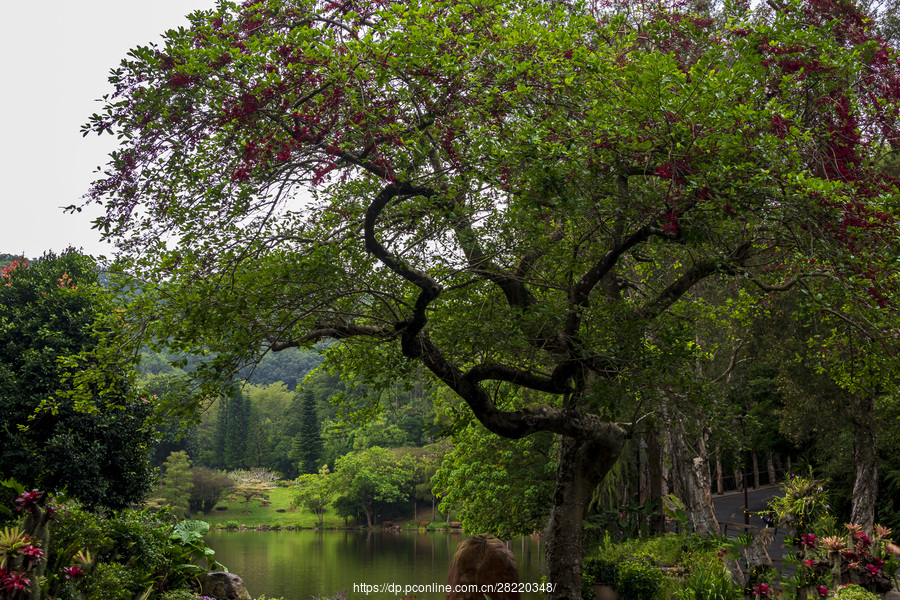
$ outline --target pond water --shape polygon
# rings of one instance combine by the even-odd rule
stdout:
[[[206,537],[209,546],[216,551],[216,559],[242,578],[250,594],[255,598],[264,595],[268,598],[283,597],[287,600],[309,600],[310,595],[323,596],[346,590],[348,600],[394,600],[414,592],[420,600],[444,600],[445,593],[406,589],[406,586],[446,585],[450,561],[458,543],[464,536],[457,533],[425,533],[413,531],[302,530],[298,531],[212,531]],[[507,544],[516,556],[522,584],[540,584],[543,548],[537,536],[513,540]],[[545,595],[539,593],[525,593],[522,600],[537,600]],[[362,585],[385,587],[366,594]]]

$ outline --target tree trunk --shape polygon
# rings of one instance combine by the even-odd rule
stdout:
[[[662,505],[663,489],[663,464],[662,449],[659,443],[659,434],[655,422],[651,421],[647,427],[647,445],[649,480],[649,500],[658,502],[658,507],[650,516],[650,527],[651,535],[661,534],[665,532],[665,516]]]
[[[663,415],[669,424],[667,428],[669,448],[671,459],[675,493],[683,502],[692,519],[695,531],[702,534],[720,535],[720,530],[711,505],[710,486],[705,445],[702,437],[698,440],[696,449],[692,450],[687,442],[685,428],[670,410],[663,408]]]
[[[724,473],[722,461],[721,456],[721,447],[718,447],[716,451],[716,473],[717,493],[720,495],[724,494]]]
[[[759,486],[759,468],[758,464],[757,455],[755,451],[751,451],[751,456],[753,472],[753,489],[757,489]]]
[[[854,423],[854,445],[853,458],[855,473],[855,478],[852,497],[851,523],[859,524],[870,537],[873,533],[878,472],[877,457],[877,432],[874,414],[874,396],[870,396],[863,399],[860,403],[859,420]]]
[[[773,485],[777,483],[775,467],[774,460],[774,456],[772,452],[766,452],[767,467],[769,480],[769,485]]]
[[[556,489],[553,498],[553,505],[547,531],[547,551],[548,581],[554,583],[554,589],[549,595],[550,600],[581,600],[582,528],[586,510],[594,490],[617,460],[621,447],[609,448],[596,443],[563,437],[558,465]]]
[[[675,482],[676,494],[683,502],[693,524],[696,533],[717,537],[721,535],[720,527],[715,515],[711,499],[711,487],[705,440],[703,436],[699,437],[694,449],[688,444],[684,425],[673,412],[663,405],[662,414],[668,424],[667,429],[673,476]],[[725,563],[730,573],[732,581],[737,585],[743,586],[744,578],[737,560],[726,560]]]

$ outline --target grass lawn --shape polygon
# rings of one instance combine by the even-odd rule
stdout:
[[[291,495],[291,488],[277,487],[270,490],[268,502],[258,498],[252,499],[249,504],[245,504],[243,499],[236,495],[228,496],[217,504],[216,508],[226,507],[226,510],[214,510],[208,513],[192,515],[193,518],[204,520],[214,527],[224,527],[227,521],[248,527],[273,526],[313,527],[318,525],[318,519],[316,515],[304,509],[290,509]],[[327,510],[324,519],[324,526],[329,527],[344,526],[344,519]],[[284,512],[278,512],[280,508]]]
[[[267,501],[257,498],[252,499],[249,504],[245,504],[243,499],[235,494],[227,497],[218,503],[216,508],[225,507],[227,510],[214,510],[208,513],[198,513],[191,517],[208,522],[213,527],[225,527],[228,522],[235,523],[239,526],[254,527],[266,526],[297,527],[311,528],[318,525],[318,516],[305,509],[290,509],[291,495],[291,488],[283,487],[276,487],[269,492]],[[324,527],[343,527],[360,525],[351,519],[346,526],[343,517],[337,516],[329,507],[324,514]],[[406,527],[406,521],[396,521],[395,524]],[[364,517],[360,524],[365,525]]]

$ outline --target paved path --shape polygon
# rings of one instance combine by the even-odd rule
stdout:
[[[722,495],[713,495],[712,499],[717,519],[721,522],[744,524],[745,497],[743,492],[732,492]],[[749,515],[749,525],[763,528],[765,524],[759,514],[767,510],[767,504],[770,498],[778,494],[780,490],[779,486],[762,486],[755,490],[750,489],[747,493],[747,503]],[[773,539],[767,549],[775,567],[784,570],[783,557],[785,551],[784,540],[786,532],[785,528],[777,528]],[[736,537],[740,530],[732,526],[723,524],[723,528],[729,537]],[[895,589],[882,596],[885,600],[900,600],[900,592]]]

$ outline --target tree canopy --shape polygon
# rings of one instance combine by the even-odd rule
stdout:
[[[135,302],[145,337],[178,350],[205,348],[216,356],[198,376],[223,383],[265,351],[307,346],[327,338],[343,340],[338,354],[373,388],[420,365],[464,400],[488,431],[514,439],[545,430],[562,436],[548,546],[549,578],[557,583],[556,597],[578,597],[581,517],[593,488],[613,463],[633,422],[652,407],[641,403],[649,391],[679,385],[679,367],[697,351],[688,325],[699,308],[686,300],[699,284],[760,295],[802,288],[812,306],[883,327],[893,313],[897,279],[898,187],[883,167],[897,150],[900,79],[897,51],[878,36],[871,20],[847,0],[727,2],[718,13],[691,3],[616,4],[358,0],[335,2],[269,0],[239,4],[223,1],[214,10],[192,14],[190,27],[167,32],[162,46],[136,47],[109,78],[114,89],[85,130],[118,134],[121,145],[88,196],[107,209],[96,225],[121,250],[121,268],[139,276],[146,292]],[[526,402],[507,404],[493,391],[505,383],[531,392]]]
[[[98,268],[91,259],[71,250],[58,255],[48,254],[34,262],[16,261],[0,272],[0,411],[4,416],[0,428],[0,478],[13,477],[23,485],[51,491],[66,491],[89,505],[121,508],[143,499],[151,484],[151,470],[147,455],[156,434],[147,422],[152,412],[151,403],[138,397],[127,372],[109,368],[102,378],[78,382],[78,373],[88,368],[93,353],[101,346],[103,336],[111,335],[107,318],[115,314],[113,306],[98,285]],[[71,394],[81,387],[78,398]],[[86,397],[91,406],[82,406]]]

